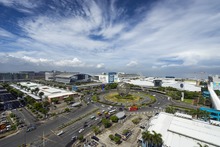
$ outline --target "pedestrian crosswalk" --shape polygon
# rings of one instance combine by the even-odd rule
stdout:
[[[152,114],[150,115],[155,115],[156,113],[163,112],[166,110],[164,109],[159,109],[161,110],[156,110],[146,111],[138,112],[140,111],[132,112],[127,112],[127,114],[134,115],[138,115],[142,114],[143,115],[147,115]]]

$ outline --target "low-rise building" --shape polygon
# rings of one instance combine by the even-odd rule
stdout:
[[[55,76],[55,81],[58,82],[62,83],[69,84],[77,82],[89,82],[91,80],[91,76],[87,74],[84,74],[76,72],[77,73],[63,73]]]
[[[160,133],[162,136],[163,142],[163,146],[172,147],[189,147],[198,146],[198,144],[201,144],[202,146],[207,145],[210,147],[213,147],[220,146],[220,127],[215,125],[213,125],[213,123],[192,119],[193,118],[189,115],[183,114],[170,114],[162,112],[158,114],[160,115],[155,116],[150,119],[150,122],[147,130],[151,132],[155,131],[156,133]],[[143,147],[147,145],[143,141]]]

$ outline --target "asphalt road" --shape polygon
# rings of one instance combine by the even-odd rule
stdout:
[[[39,139],[43,134],[44,133],[46,137],[47,135],[53,133],[51,132],[57,130],[58,127],[64,123],[68,122],[71,119],[75,119],[84,114],[88,113],[88,112],[93,110],[96,107],[93,105],[89,105],[86,107],[82,107],[78,109],[74,112],[69,112],[71,113],[61,115],[51,120],[47,120],[47,121],[41,124],[37,124],[37,129],[26,133],[26,131],[25,129],[21,131],[17,134],[0,140],[0,146],[3,147],[17,147],[25,143],[29,144],[35,141],[39,140]]]
[[[44,135],[47,139],[45,139],[45,146],[55,146],[59,147],[64,146],[71,141],[71,137],[74,135],[79,135],[78,130],[83,127],[84,121],[88,121],[88,123],[95,124],[99,121],[98,120],[93,122],[94,121],[88,120],[91,118],[86,118],[66,128],[65,128],[64,132],[65,133],[60,136],[58,136],[54,133],[60,125],[66,123],[72,119],[76,119],[82,115],[87,113],[97,107],[103,110],[107,110],[109,106],[110,105],[105,105],[103,108],[103,105],[99,103],[94,103],[93,105],[89,99],[90,97],[91,96],[86,96],[85,101],[90,103],[86,106],[84,106],[76,110],[76,111],[61,115],[53,119],[48,120],[45,122],[37,124],[37,129],[26,133],[26,130],[24,130],[15,135],[0,140],[0,146],[3,147],[17,147],[25,143],[29,144],[31,143],[35,145],[33,146],[43,146],[42,136]],[[137,112],[144,112],[151,111],[157,109],[163,109],[168,105],[172,104],[186,107],[190,108],[194,108],[196,106],[187,105],[189,104],[178,103],[174,101],[168,100],[168,96],[154,92],[150,92],[150,94],[155,96],[157,100],[154,104],[151,105],[151,107],[144,107],[140,108]],[[29,116],[28,112],[24,110],[21,115],[22,116],[27,119],[27,123],[32,123],[34,119]],[[87,128],[83,133],[85,133],[91,130],[91,128]],[[118,108],[122,106],[120,106],[115,106],[115,108]]]
[[[64,129],[63,130],[64,133],[62,135],[58,136],[55,134],[53,134],[47,138],[43,139],[45,140],[43,144],[43,141],[40,142],[39,141],[37,146],[39,147],[43,146],[48,147],[54,146],[52,147],[58,147],[71,146],[74,142],[71,141],[71,138],[74,136],[78,136],[82,134],[83,135],[91,131],[93,126],[97,125],[97,123],[102,119],[94,120],[96,119],[91,120],[89,116],[88,117],[83,119],[80,121],[76,123],[72,126],[70,126]],[[79,130],[82,128],[84,128],[84,131],[80,133],[79,134]],[[84,127],[84,123],[87,122],[88,126],[87,127]],[[90,125],[92,126],[89,127],[89,125]]]

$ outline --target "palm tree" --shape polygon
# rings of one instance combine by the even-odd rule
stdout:
[[[153,136],[152,134],[153,141],[152,139],[153,145],[154,146],[159,147],[157,146],[161,147],[163,143],[162,136],[160,133],[155,133],[157,132],[153,131]]]
[[[143,142],[146,143],[146,147],[148,147],[150,143],[152,138],[152,134],[148,131],[144,132],[143,131],[142,136]]]
[[[39,95],[41,99],[44,94],[44,92],[40,92]]]
[[[39,88],[38,87],[34,89],[36,96],[39,91]]]

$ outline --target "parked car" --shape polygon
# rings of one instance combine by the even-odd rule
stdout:
[[[99,138],[95,136],[92,136],[91,139],[93,139],[97,141],[99,141]]]

